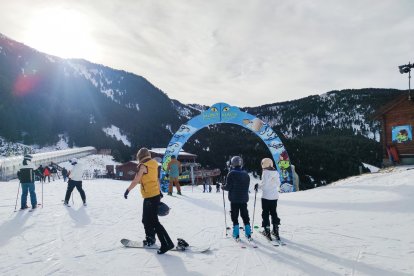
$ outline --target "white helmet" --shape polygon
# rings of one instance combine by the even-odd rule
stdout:
[[[73,165],[77,164],[78,160],[77,162],[77,158],[72,158],[72,160],[71,158],[69,162]]]
[[[262,158],[261,165],[263,169],[268,168],[274,167],[273,166],[273,161],[269,158],[264,158],[263,160]]]

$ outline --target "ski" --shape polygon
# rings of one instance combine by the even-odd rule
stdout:
[[[281,237],[276,236],[272,231],[271,235],[272,235],[274,240],[281,246],[286,246],[286,243],[283,242],[280,238]]]
[[[210,246],[190,246],[192,245],[186,246],[179,246],[177,245],[176,247],[170,250],[171,251],[185,252],[192,253],[206,253],[210,251]],[[161,248],[157,245],[149,246],[144,246],[144,244],[143,243],[139,241],[135,241],[127,239],[121,239],[121,243],[127,248],[138,248],[142,249],[157,250]]]
[[[236,238],[232,237],[232,238],[236,243],[240,245],[240,247],[244,249],[248,247],[246,245],[240,238]]]
[[[258,248],[258,247],[253,238],[251,237],[246,237],[248,243],[250,247],[254,248]],[[244,231],[244,227],[240,226],[239,228]]]
[[[262,236],[266,241],[276,247],[280,246],[281,245],[278,241],[277,243],[277,240],[269,240],[263,233],[259,231],[258,233],[260,234],[257,236]]]

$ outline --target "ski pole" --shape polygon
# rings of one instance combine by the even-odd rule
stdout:
[[[43,181],[42,183],[42,209],[43,207]]]
[[[71,196],[72,196],[72,205],[74,205],[74,201],[73,192]]]
[[[224,216],[226,231],[226,236],[228,236],[228,231],[226,230],[230,229],[227,225],[226,214],[225,199],[224,194],[224,190],[222,190],[223,198],[224,215]]]
[[[256,202],[257,190],[255,190],[254,206],[253,214],[253,218],[252,223],[253,227],[251,228],[252,230],[252,234],[253,232],[254,224],[255,210]]]
[[[19,183],[18,188],[16,199],[15,207],[14,212],[16,212],[18,198],[19,194],[20,188],[21,183],[19,181],[18,185]]]

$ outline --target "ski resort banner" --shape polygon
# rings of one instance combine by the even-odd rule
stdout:
[[[392,142],[397,143],[404,143],[412,141],[412,129],[411,125],[403,125],[401,126],[396,126],[392,127]]]
[[[279,171],[281,183],[280,192],[291,192],[295,190],[292,184],[292,171],[289,157],[281,140],[268,124],[265,123],[260,119],[248,113],[242,111],[237,107],[224,103],[216,103],[208,109],[181,126],[173,136],[168,145],[162,161],[162,168],[161,179],[163,179],[166,173],[167,167],[173,155],[177,156],[183,146],[191,136],[201,129],[210,125],[225,123],[230,124],[235,124],[243,127],[251,131],[261,138],[271,153],[275,162],[277,170]],[[162,186],[163,192],[168,188],[168,183],[163,182]]]

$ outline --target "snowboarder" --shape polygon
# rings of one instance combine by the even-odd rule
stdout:
[[[254,188],[257,193],[259,187],[262,191],[262,196],[261,200],[262,204],[262,225],[263,229],[262,233],[267,239],[272,240],[271,235],[273,234],[277,240],[280,240],[279,234],[279,230],[280,220],[277,214],[276,207],[277,209],[277,202],[279,197],[279,193],[278,191],[281,183],[280,180],[280,176],[277,170],[273,166],[273,161],[269,158],[265,158],[260,162],[263,170],[262,175],[262,181],[260,184],[256,183]],[[273,230],[271,234],[270,227],[269,214],[272,220]]]
[[[160,224],[157,214],[161,198],[160,185],[159,187],[158,165],[157,161],[151,158],[151,154],[147,148],[142,148],[137,152],[138,167],[138,171],[135,176],[130,185],[124,193],[124,198],[127,199],[129,193],[137,184],[141,184],[141,194],[144,199],[143,202],[143,207],[142,222],[144,226],[146,237],[143,243],[146,246],[152,246],[156,241],[155,235],[157,235],[161,245],[160,249],[156,252],[159,254],[163,254],[174,247],[174,243],[173,243],[164,227]]]
[[[181,188],[179,182],[179,176],[182,172],[182,170],[181,163],[177,160],[175,155],[171,155],[171,160],[168,164],[167,171],[169,178],[169,184],[168,195],[172,195],[173,187],[173,185],[175,185],[177,189],[177,194],[181,195]]]
[[[37,199],[35,191],[35,175],[34,171],[35,171],[34,167],[31,163],[32,157],[31,155],[25,155],[23,161],[23,165],[17,174],[22,187],[21,206],[21,210],[23,210],[29,208],[27,205],[27,197],[28,193],[30,193],[30,197],[32,208],[32,209],[36,209],[37,205]]]
[[[250,220],[247,207],[247,203],[249,199],[249,195],[248,194],[250,182],[250,178],[246,171],[242,170],[243,161],[241,157],[237,156],[231,157],[231,170],[228,174],[226,180],[226,184],[222,188],[228,192],[228,198],[231,204],[231,217],[233,224],[233,236],[235,239],[239,239],[239,225],[238,220],[239,212],[244,224],[245,235],[249,240],[251,237],[251,229]]]
[[[66,193],[64,203],[65,206],[69,206],[69,200],[72,192],[75,187],[78,191],[79,192],[83,202],[83,206],[87,206],[86,201],[86,196],[84,191],[82,187],[83,173],[83,169],[81,165],[76,158],[72,158],[70,161],[73,167],[71,171],[69,171],[68,176],[69,177],[67,190]]]

